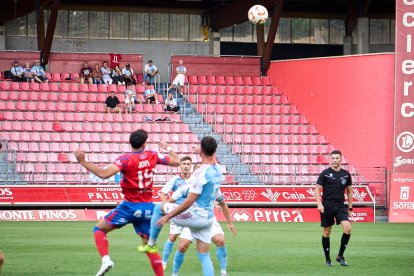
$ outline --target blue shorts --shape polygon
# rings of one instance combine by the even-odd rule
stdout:
[[[127,224],[132,223],[137,234],[145,237],[149,237],[150,226],[151,218],[153,214],[154,204],[151,202],[141,203],[136,203],[124,201],[109,213],[105,217],[105,221],[110,225],[120,228]]]

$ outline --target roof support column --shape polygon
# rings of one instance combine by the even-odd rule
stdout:
[[[270,26],[264,53],[263,58],[263,62],[264,64],[262,73],[266,73],[269,67],[272,50],[274,43],[279,22],[282,12],[284,1],[285,0],[275,0],[275,5],[273,10],[271,23]]]
[[[48,22],[46,37],[45,41],[44,41],[40,56],[42,66],[45,66],[49,61],[49,57],[51,50],[52,43],[55,29],[57,21],[58,13],[60,4],[60,0],[55,0],[52,6],[50,16]]]

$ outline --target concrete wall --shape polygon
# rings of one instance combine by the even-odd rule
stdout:
[[[168,65],[171,59],[171,55],[210,55],[210,43],[198,42],[184,42],[162,41],[145,41],[123,40],[100,40],[78,39],[63,39],[55,38],[52,45],[52,51],[73,52],[97,52],[120,53],[139,53],[144,55],[144,65],[148,59],[152,59],[155,65],[159,68],[160,72],[161,81],[165,81],[167,76],[167,71]],[[37,38],[10,37],[6,37],[6,50],[37,51]],[[122,60],[121,63],[122,64],[128,61]]]

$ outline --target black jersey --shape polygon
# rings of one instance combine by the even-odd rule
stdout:
[[[350,173],[346,170],[342,169],[337,172],[331,168],[327,168],[320,174],[318,178],[317,183],[323,187],[323,191],[322,198],[324,200],[341,203],[344,203],[345,199],[344,193],[346,187],[352,185],[352,181]]]

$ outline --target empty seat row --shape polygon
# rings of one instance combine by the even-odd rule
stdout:
[[[266,133],[262,132],[264,133],[246,134],[234,133],[221,135],[225,143],[232,144],[283,144],[282,142],[284,138],[278,137],[283,135],[273,135],[276,134],[282,134],[280,133],[271,133],[273,132]],[[325,137],[322,135],[315,135],[311,134],[307,136],[309,136],[309,140],[304,140],[308,143],[305,144],[328,144]],[[287,131],[283,134],[293,134],[289,128],[289,124],[284,126],[282,126],[284,131]],[[297,135],[300,133],[293,133]],[[273,127],[272,125],[270,131]],[[291,143],[286,143],[289,144]]]
[[[330,145],[291,145],[269,144],[254,144],[256,145],[248,144],[239,145],[241,144],[235,144],[232,148],[235,153],[242,154],[284,154],[282,153],[301,155],[320,155],[327,154],[332,151],[334,147]]]
[[[122,142],[129,143],[129,139],[130,133],[113,133],[81,132],[83,133],[75,132],[36,132],[16,131],[11,132],[0,132],[0,138],[15,141],[19,141],[54,142],[83,142],[87,141],[94,142]],[[198,143],[199,141],[195,134],[182,135],[175,133],[170,134],[164,133],[149,133],[148,143],[170,142],[175,143]]]
[[[48,101],[81,102],[86,102],[104,103],[109,95],[101,93],[92,93],[80,92],[76,93],[72,92],[63,92],[55,93],[40,91],[39,92],[33,91],[29,92],[23,91],[11,91],[7,92],[2,90],[0,93],[0,100],[9,101]],[[125,102],[125,93],[119,93],[115,96],[117,96],[121,103]],[[162,95],[158,95],[158,100],[161,104],[164,102]],[[143,100],[143,95],[139,94],[137,96]]]
[[[150,117],[145,113],[136,113],[130,114],[120,113],[96,113],[86,112],[88,113],[79,112],[73,113],[75,112],[52,112],[30,111],[6,111],[0,114],[3,119],[13,121],[45,121],[56,122],[54,121],[63,122],[115,122],[134,123],[144,122],[143,117]],[[182,122],[181,121],[179,114],[169,114],[167,118],[171,118],[172,123],[156,122],[153,123],[163,125],[167,124],[172,127]],[[168,131],[168,126],[164,126]]]
[[[280,95],[281,93],[277,87],[269,87],[253,86],[255,87],[247,86],[226,86],[204,85],[192,85],[189,89],[189,94],[193,95],[196,94],[205,94],[210,95],[214,94],[225,95]]]
[[[206,122],[217,125],[222,124],[300,124],[304,125],[309,124],[305,116],[304,115],[284,114],[253,114],[239,114],[236,116],[232,115],[214,114],[209,114],[203,118],[205,118]],[[311,129],[313,129],[312,133],[316,133],[316,130],[314,126],[310,126]]]
[[[40,84],[36,82],[32,83],[22,82],[12,82],[4,81],[0,83],[0,90],[7,91],[13,90],[16,91],[45,91],[47,92],[51,91],[56,92],[60,91],[69,92],[125,92],[127,86],[123,85],[111,84],[107,86],[103,84],[90,84],[68,83],[63,82],[59,85],[58,83],[40,83]],[[145,87],[142,85],[135,85],[130,88],[138,93],[142,93],[145,91]]]
[[[300,114],[295,106],[291,105],[232,105],[226,104],[228,105],[216,104],[196,104],[198,105],[193,105],[198,113],[206,114],[215,114],[213,113],[222,114],[257,114],[259,115],[264,114],[268,115],[272,114],[276,115],[277,114]]]
[[[197,103],[201,104],[205,103],[212,104],[249,104],[266,105],[285,104],[289,104],[288,100],[286,96],[274,95],[276,96],[256,95],[213,95],[209,94],[205,95],[201,94],[199,95],[191,95],[188,97],[188,101],[193,104]]]
[[[188,82],[191,84],[210,84],[215,85],[213,84],[224,85],[272,85],[269,77],[262,77],[240,76],[203,76],[205,75],[195,76],[188,76]]]
[[[246,164],[324,164],[328,164],[326,156],[322,155],[293,155],[282,154],[278,155],[272,154],[264,155],[266,154],[246,154],[242,156],[242,162]]]
[[[40,111],[75,112],[106,112],[106,107],[105,103],[89,103],[79,102],[75,103],[71,102],[56,102],[30,101],[6,102],[0,101],[0,110],[13,111],[13,110],[26,111]],[[135,112],[144,113],[165,113],[164,109],[164,105],[160,104],[137,104]]]

